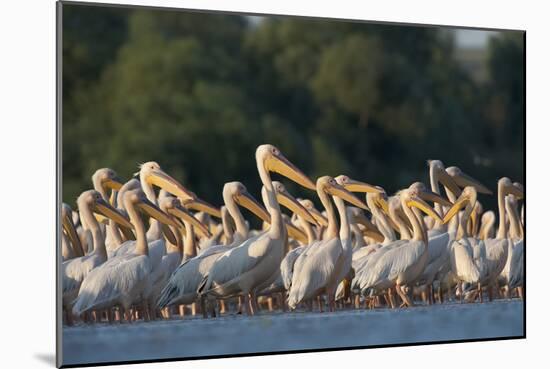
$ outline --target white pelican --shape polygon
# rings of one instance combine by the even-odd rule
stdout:
[[[210,246],[195,257],[185,259],[179,267],[174,272],[161,293],[157,303],[158,307],[162,308],[176,304],[190,304],[196,301],[198,297],[197,291],[201,283],[207,276],[215,261],[226,251],[238,245],[248,238],[249,229],[248,225],[239,209],[239,205],[246,208],[262,219],[269,217],[265,210],[250,194],[242,183],[238,182],[229,182],[224,185],[223,192],[224,203],[232,219],[235,226],[235,231],[230,237],[234,240],[226,245],[218,245]],[[184,253],[194,253],[194,250],[189,250]]]
[[[103,199],[100,193],[94,190],[89,190],[82,193],[77,200],[78,207],[81,219],[85,221],[91,233],[93,240],[93,251],[87,255],[71,259],[61,264],[61,268],[63,296],[63,305],[67,312],[67,321],[71,325],[71,305],[78,293],[82,283],[92,270],[103,264],[107,259],[107,253],[104,242],[104,236],[98,223],[93,214],[97,212],[107,217],[116,221],[120,224],[127,227],[132,227],[129,221]]]
[[[130,307],[142,302],[146,305],[151,291],[151,280],[152,264],[149,258],[149,248],[147,244],[146,231],[138,210],[142,211],[167,225],[177,226],[173,219],[148,200],[142,189],[137,189],[126,192],[123,199],[124,206],[136,231],[136,245],[132,252],[113,257],[90,272],[82,283],[72,310],[75,315],[80,315],[87,311],[114,307],[118,306],[122,308],[127,321],[131,321]],[[143,306],[146,317],[149,311],[147,306]]]
[[[412,302],[406,294],[402,287],[417,280],[427,263],[428,259],[428,238],[426,230],[421,221],[412,210],[411,207],[415,207],[421,210],[428,215],[432,216],[436,221],[442,221],[438,214],[425,202],[421,198],[418,188],[410,188],[401,191],[399,195],[401,206],[412,227],[412,236],[411,240],[397,241],[395,248],[388,244],[386,252],[382,254],[378,260],[367,273],[359,286],[363,294],[370,290],[384,291],[394,287],[406,306],[412,306]]]
[[[321,201],[327,212],[328,226],[325,236],[326,240],[320,241],[309,248],[306,253],[301,255],[303,262],[295,265],[292,281],[289,292],[288,301],[289,308],[294,309],[301,302],[312,298],[323,292],[327,293],[330,312],[335,310],[335,295],[336,289],[341,280],[349,274],[352,262],[352,247],[348,213],[343,201],[344,199],[356,206],[367,209],[366,205],[341,185],[333,177],[325,176],[317,180],[316,190]],[[370,192],[379,192],[379,188],[366,184],[348,179],[350,186],[366,189]],[[340,230],[338,235],[336,230],[337,224],[336,215],[329,195],[331,195],[340,215]]]
[[[191,257],[190,253],[194,253],[194,245],[195,229],[208,237],[210,234],[208,228],[182,206],[180,200],[171,196],[167,196],[159,200],[159,208],[166,213],[171,215],[182,221],[184,226],[176,228],[177,227],[167,226],[177,235],[175,244],[166,239],[167,248],[167,252],[161,259],[159,267],[153,269],[151,277],[152,285],[152,291],[150,295],[150,307],[154,307],[156,302],[160,295],[161,291],[165,286],[169,278],[176,269],[182,260],[182,256],[186,257]],[[183,248],[184,246],[181,237],[181,232],[185,233],[185,254]]]
[[[490,290],[497,281],[506,264],[509,256],[511,257],[512,242],[508,238],[506,221],[505,198],[507,194],[512,194],[519,198],[523,198],[523,192],[518,187],[514,186],[509,178],[503,177],[498,182],[498,191],[497,195],[499,224],[496,237],[484,240],[486,246],[488,274],[482,283],[488,285]],[[504,283],[507,284],[507,282],[504,278]]]
[[[524,232],[519,213],[517,201],[514,195],[507,195],[506,200],[506,209],[510,222],[510,229],[509,236],[512,245],[511,250],[511,254],[504,269],[502,274],[507,278],[508,283],[506,287],[508,295],[513,289],[517,288],[519,297],[523,297],[524,263]]]
[[[450,262],[453,275],[458,281],[458,285],[461,302],[462,300],[462,284],[465,283],[477,286],[480,299],[482,302],[482,295],[481,284],[483,279],[486,278],[489,272],[487,266],[486,246],[483,240],[479,240],[473,237],[469,237],[467,230],[468,221],[473,214],[474,207],[477,200],[477,190],[472,186],[466,186],[461,195],[445,216],[444,221],[448,221],[457,214],[462,208],[466,208],[460,220],[458,229],[451,244],[450,251]]]
[[[457,196],[460,194],[460,190],[455,182],[445,169],[443,163],[439,160],[428,160],[430,184],[432,192],[438,195],[441,195],[439,185],[441,184]],[[428,232],[428,236],[431,237],[447,232],[445,225],[440,222],[435,222],[432,228]],[[435,203],[434,208],[441,218],[443,216],[443,208],[439,203]]]
[[[275,147],[271,145],[260,145],[256,151],[256,160],[258,172],[267,194],[267,203],[265,204],[270,216],[271,223],[267,231],[224,253],[214,264],[202,288],[202,294],[220,297],[243,294],[246,311],[250,315],[255,313],[254,308],[250,303],[250,298],[256,302],[255,289],[274,274],[279,267],[283,257],[287,231],[281,213],[269,171],[277,172],[307,188],[314,189],[314,185],[309,178],[285,158],[283,154]]]

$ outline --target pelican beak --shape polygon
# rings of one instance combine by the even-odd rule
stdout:
[[[115,208],[117,207],[117,202],[118,190],[112,190],[109,200],[109,204]]]
[[[177,217],[181,219],[186,222],[190,223],[201,237],[211,238],[211,234],[206,225],[205,225],[192,215],[188,210],[181,206],[177,206],[168,210],[168,213]]]
[[[442,185],[448,189],[456,196],[460,196],[461,192],[460,188],[457,185],[453,179],[444,169],[440,169],[439,171],[438,169],[438,175],[439,181]]]
[[[131,229],[135,228],[133,226],[127,218],[103,199],[99,199],[95,204],[95,211],[99,212],[102,215],[114,221],[121,226],[126,227]]]
[[[460,174],[457,174],[452,177],[454,179],[455,183],[461,187],[471,186],[475,188],[478,193],[481,193],[491,195],[492,191],[475,179],[471,177],[466,174],[461,172]]]
[[[278,202],[285,207],[300,216],[307,221],[315,225],[319,225],[318,224],[314,217],[309,213],[307,209],[296,200],[289,192],[285,190],[281,192],[277,192],[276,197]]]
[[[374,231],[366,230],[362,233],[366,236],[372,239],[376,242],[381,243],[384,241],[384,236],[378,231]]]
[[[368,207],[360,200],[354,195],[342,186],[338,184],[332,185],[331,183],[327,188],[327,192],[331,195],[336,196],[352,204],[357,207],[361,208],[368,211]]]
[[[204,212],[221,219],[221,213],[220,209],[210,204],[205,201],[195,197],[194,199],[181,201],[186,208]]]
[[[470,201],[469,197],[465,195],[461,195],[445,215],[443,220],[443,224],[445,224],[449,222],[462,208],[466,206],[466,204]]]
[[[136,238],[133,232],[128,228],[124,227],[120,227],[119,229],[123,235],[124,239],[127,240],[135,240]]]
[[[194,199],[197,197],[194,193],[187,189],[176,180],[162,170],[160,169],[154,169],[145,179],[145,181],[150,184],[154,185],[163,189],[177,197],[183,200]]]
[[[164,235],[168,242],[169,242],[172,244],[177,244],[177,240],[176,236],[169,226],[163,223],[161,223],[161,227],[163,235]]]
[[[79,238],[71,218],[66,213],[62,218],[62,226],[66,233],[70,241],[73,248],[78,256],[84,256],[84,252],[82,246],[80,238]]]
[[[123,184],[118,177],[117,177],[110,179],[106,179],[103,183],[104,185],[112,190],[117,190],[118,192],[123,185]]]
[[[253,196],[247,192],[243,192],[235,196],[235,200],[239,205],[244,207],[253,213],[265,222],[270,223],[271,219],[269,214],[263,206],[259,204]]]
[[[290,237],[304,244],[307,244],[308,240],[307,235],[300,229],[293,225],[289,223],[286,223],[286,227],[288,232],[289,237]]]
[[[381,198],[376,199],[375,203],[383,210],[386,215],[390,216],[388,203],[387,202],[384,198],[380,197]]]
[[[407,203],[408,207],[413,206],[419,209],[436,220],[442,222],[441,218],[434,209],[418,196],[413,196]]]
[[[299,169],[293,164],[285,158],[281,153],[277,155],[272,155],[268,158],[266,160],[264,164],[267,170],[275,172],[280,174],[288,178],[304,187],[312,190],[316,190],[315,184]]]
[[[505,187],[505,194],[511,194],[515,196],[515,197],[519,199],[523,199],[524,197],[524,192],[520,186],[512,185]]]
[[[364,234],[374,239],[378,242],[383,242],[384,238],[381,234],[378,229],[364,214],[360,213],[354,216],[354,219],[355,223],[363,225],[365,228]],[[381,237],[381,241],[379,240]]]
[[[376,186],[366,183],[358,181],[352,179],[348,179],[348,180],[343,186],[345,189],[351,192],[374,193],[384,193],[384,190]]]
[[[139,202],[138,202],[137,206],[148,215],[156,219],[160,222],[169,226],[178,227],[177,222],[169,215],[165,213],[157,206],[147,199],[145,198]]]
[[[441,196],[429,190],[424,190],[426,191],[422,191],[419,195],[420,198],[426,201],[435,202],[439,203],[444,206],[450,207],[453,205],[452,203]]]
[[[307,208],[308,211],[313,217],[319,225],[324,226],[328,226],[328,222],[327,218],[322,215],[316,208],[312,207],[313,208]]]

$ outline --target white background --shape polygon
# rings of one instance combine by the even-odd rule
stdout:
[[[2,3],[0,41],[0,84],[1,88],[0,121],[1,220],[3,237],[0,247],[0,302],[1,366],[6,368],[19,367],[34,368],[54,365],[55,341],[54,307],[55,203],[55,2],[51,0],[23,1],[10,0]],[[527,115],[528,279],[527,340],[412,347],[197,361],[131,366],[154,368],[218,368],[221,364],[226,368],[288,368],[297,366],[324,367],[360,366],[365,367],[408,365],[430,368],[462,368],[466,366],[500,368],[516,368],[531,362],[544,366],[549,337],[548,301],[549,241],[545,236],[548,226],[542,223],[548,219],[542,207],[550,205],[548,199],[543,199],[548,172],[548,135],[550,99],[548,10],[544,8],[544,2],[496,1],[332,1],[325,4],[283,0],[257,1],[236,0],[226,1],[134,1],[120,3],[271,13],[437,24],[527,29]]]

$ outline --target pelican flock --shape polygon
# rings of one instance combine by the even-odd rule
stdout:
[[[166,172],[154,161],[141,164],[136,176],[124,183],[111,168],[100,168],[90,177],[93,188],[80,193],[74,211],[66,202],[61,205],[60,267],[64,324],[117,323],[166,319],[185,319],[199,314],[206,318],[235,314],[255,315],[275,311],[335,311],[347,309],[399,308],[446,303],[474,303],[486,300],[524,298],[524,190],[521,184],[503,176],[496,183],[497,213],[483,208],[482,198],[493,194],[488,188],[455,166],[445,167],[440,160],[428,160],[427,183],[415,182],[390,195],[382,187],[345,176],[322,176],[313,181],[271,144],[263,144],[256,149],[255,162],[262,189],[258,201],[240,181],[226,182],[221,192],[224,204],[219,208],[204,201]],[[295,198],[281,182],[271,179],[274,173],[310,191],[309,198]],[[258,219],[252,223],[240,209],[246,209]],[[257,229],[250,226],[263,221],[263,226]],[[322,212],[314,206],[317,200],[322,205]]]

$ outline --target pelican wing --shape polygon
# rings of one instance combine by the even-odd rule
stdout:
[[[147,280],[152,270],[150,259],[145,255],[127,254],[113,258],[91,271],[83,282],[80,289],[78,296],[74,303],[73,312],[77,315],[92,309],[105,307],[117,303],[121,298],[126,297],[135,292],[136,287],[137,287]]]
[[[451,252],[450,256],[453,273],[462,281],[469,283],[478,283],[481,277],[480,272],[474,262],[474,250],[468,239],[462,239],[453,242],[451,246]]]
[[[288,299],[288,303],[291,308],[295,308],[299,303],[306,299],[314,297],[321,289],[327,286],[334,274],[338,258],[342,256],[343,252],[340,239],[336,238],[327,241],[322,244],[317,246],[304,260],[303,264],[298,269],[296,264]]]
[[[228,250],[228,246],[216,245],[203,250],[200,254],[195,257],[187,259],[179,265],[169,278],[158,299],[157,306],[161,308],[178,303],[191,303],[197,298],[197,291],[208,274],[215,262],[222,254]]]
[[[219,256],[209,273],[208,277],[200,287],[201,292],[208,293],[214,288],[223,289],[223,285],[232,283],[237,278],[251,270],[262,260],[262,256],[265,256],[271,240],[266,233],[250,238],[237,247],[232,248]]]
[[[102,259],[94,253],[80,257],[71,259],[63,263],[62,264],[62,281],[63,293],[65,294],[71,291],[78,290],[80,287],[82,282],[91,271],[102,263]]]
[[[293,272],[295,263],[298,258],[307,248],[307,246],[302,246],[294,249],[288,252],[286,256],[283,259],[280,266],[280,272],[282,281],[285,289],[289,291],[292,281]]]

